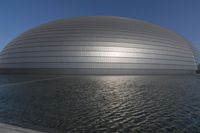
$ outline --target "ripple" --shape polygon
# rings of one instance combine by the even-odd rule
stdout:
[[[147,133],[151,132],[155,133],[166,132],[180,132],[191,133],[200,132],[200,78],[196,76],[75,76],[66,76],[62,77],[44,76],[39,77],[35,76],[9,76],[1,76],[0,99],[0,121],[49,132],[123,132],[132,132]]]

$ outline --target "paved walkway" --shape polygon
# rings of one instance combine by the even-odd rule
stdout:
[[[0,123],[0,133],[41,133],[43,132],[36,131],[29,129],[27,129],[15,126],[2,123]]]

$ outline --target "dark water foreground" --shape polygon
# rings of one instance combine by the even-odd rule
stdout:
[[[44,131],[53,132],[122,132],[146,133],[179,132],[193,133],[200,132],[200,76],[80,76],[76,77],[68,76],[34,76],[0,75],[0,121],[3,122]]]

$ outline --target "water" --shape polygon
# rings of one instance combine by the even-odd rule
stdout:
[[[178,132],[193,133],[200,132],[200,76],[34,76],[0,75],[0,121],[20,126],[48,132],[123,132],[146,133]]]

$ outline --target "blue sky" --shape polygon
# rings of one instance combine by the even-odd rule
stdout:
[[[79,16],[95,16],[99,15],[104,16],[118,16],[134,18],[139,19],[153,23],[169,29],[174,31],[182,35],[189,40],[199,47],[200,47],[200,0],[0,0],[0,50],[10,41],[25,31],[40,24],[41,24],[58,19],[74,17]]]

